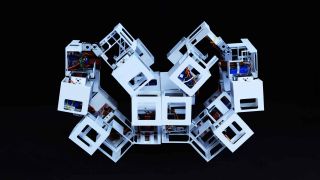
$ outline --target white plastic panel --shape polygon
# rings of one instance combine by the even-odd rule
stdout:
[[[264,102],[263,87],[263,83],[260,79],[244,78],[239,78],[238,81],[232,81],[231,83],[232,93],[234,108],[235,112],[246,112],[259,111],[263,111],[264,109]]]
[[[63,81],[61,83],[60,89],[60,93],[58,105],[58,109],[59,111],[70,112],[75,114],[79,114],[84,115],[88,112],[88,107],[90,99],[92,94],[92,90],[93,82],[91,81],[87,81],[85,85],[74,84],[69,81],[69,77],[65,77]]]

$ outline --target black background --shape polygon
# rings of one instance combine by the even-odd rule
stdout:
[[[66,3],[40,2],[34,3],[28,2],[24,3],[14,2],[8,6],[4,6],[1,13],[3,44],[2,52],[1,119],[2,142],[0,146],[1,162],[0,174],[12,179],[33,179],[37,178],[52,179],[113,178],[117,179],[126,178],[196,178],[229,179],[233,178],[264,179],[320,179],[319,158],[320,147],[319,132],[320,119],[318,58],[316,46],[311,44],[319,39],[315,6],[307,2],[287,3],[272,2],[220,1],[196,1],[184,2],[158,1],[142,2],[136,1],[124,2],[84,2],[77,1]],[[184,36],[188,36],[202,21],[206,21],[216,35],[221,36],[226,43],[240,42],[240,38],[248,38],[258,50],[259,76],[264,82],[265,112],[243,113],[239,114],[255,133],[246,143],[233,154],[226,150],[207,164],[189,144],[164,144],[160,146],[133,146],[119,162],[115,164],[98,152],[90,156],[67,138],[69,133],[81,118],[57,111],[60,82],[64,76],[64,48],[71,40],[76,39],[89,42],[98,42],[110,32],[120,21],[135,38],[140,38],[155,57],[156,63],[152,66],[153,70],[166,71],[172,66],[166,58],[167,52]],[[130,118],[130,97],[110,75],[111,71],[104,63],[102,71],[102,85],[120,104],[120,110]],[[200,96],[197,100],[197,104],[201,104],[213,91],[216,78],[214,70],[213,76],[200,91]],[[201,109],[195,107],[195,113]]]

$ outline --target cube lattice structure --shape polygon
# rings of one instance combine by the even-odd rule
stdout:
[[[83,116],[82,120],[76,125],[69,137],[77,145],[91,155],[98,150],[116,163],[134,144],[141,145],[158,145],[164,143],[186,143],[190,145],[208,162],[226,148],[233,152],[237,149],[254,134],[253,132],[237,113],[259,111],[264,111],[263,83],[258,77],[258,68],[257,51],[248,39],[241,39],[241,43],[232,43],[228,44],[214,34],[207,23],[203,22],[188,37],[184,37],[168,52],[167,57],[174,66],[167,72],[160,72],[154,71],[149,67],[154,64],[154,57],[141,41],[133,38],[120,23],[104,38],[99,43],[94,44],[73,40],[65,49],[65,77],[61,83],[58,110]],[[100,87],[100,75],[101,61],[105,61],[112,70],[112,75],[131,97],[131,119],[127,119],[119,110],[116,101]],[[218,66],[220,79],[219,84],[219,89],[203,102],[203,111],[193,118],[192,111],[199,90],[211,76],[210,70],[214,65]]]

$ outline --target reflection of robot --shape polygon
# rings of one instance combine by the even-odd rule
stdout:
[[[258,111],[264,110],[263,89],[262,81],[258,79],[258,71],[257,52],[253,45],[246,39],[241,39],[241,43],[226,44],[221,38],[214,35],[207,24],[204,22],[187,37],[182,38],[168,54],[168,59],[173,63],[173,67],[167,72],[153,72],[150,67],[154,62],[154,57],[139,39],[134,39],[121,24],[117,25],[112,32],[97,44],[84,43],[77,40],[72,41],[66,48],[65,65],[65,77],[62,81],[58,106],[58,110],[84,116],[71,133],[69,138],[91,155],[98,149],[116,163],[133,144],[189,143],[208,162],[226,147],[233,152],[243,144],[253,133],[252,131],[237,114],[241,112]],[[117,108],[117,104],[100,86],[100,72],[101,60],[105,61],[112,69],[112,75],[131,96],[132,104],[132,119],[128,120]],[[195,119],[191,118],[192,105],[195,101],[195,94],[210,77],[210,68],[217,63],[219,67],[220,79],[220,87],[204,104],[204,109]]]

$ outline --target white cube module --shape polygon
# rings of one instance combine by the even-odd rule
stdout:
[[[190,127],[190,142],[189,142],[196,151],[207,161],[209,161],[221,152],[225,147],[220,141],[214,134],[214,123],[215,125],[218,119],[214,119],[209,113],[207,109],[204,109],[196,118],[192,120],[192,124]]]
[[[209,78],[211,75],[209,71],[199,65],[194,58],[188,55],[184,60],[180,63],[175,64],[168,72],[170,80],[175,84],[182,90],[187,94],[192,97]]]
[[[258,77],[258,66],[257,51],[248,39],[241,39],[240,43],[225,43],[222,38],[214,34],[207,23],[203,21],[188,37],[183,37],[170,51],[166,56],[173,65],[168,72],[153,71],[150,66],[154,64],[154,57],[140,39],[134,39],[131,35],[120,23],[97,44],[92,44],[74,39],[65,49],[65,76],[61,83],[58,110],[85,117],[79,122],[68,137],[90,155],[97,151],[116,162],[134,145],[159,145],[163,143],[183,143],[190,144],[201,156],[207,162],[215,157],[226,148],[233,152],[252,136],[253,132],[237,114],[243,112],[260,111],[264,110],[263,83]],[[100,78],[105,76],[100,76],[101,61],[105,61],[112,71],[111,75],[131,97],[131,119],[126,118],[121,112],[121,107],[100,85]],[[202,98],[197,92],[211,76],[210,69],[215,65],[219,70],[218,90],[211,95],[207,93],[200,94],[209,96],[205,102],[200,102]],[[203,110],[192,120],[193,107],[196,103],[203,103]]]
[[[71,133],[69,137],[69,139],[70,139],[84,150],[91,155],[96,151],[109,135],[111,131],[111,127],[105,126],[105,127],[96,120],[97,118],[91,115],[87,115],[78,123]]]
[[[128,150],[133,144],[133,140],[134,134],[131,124],[127,118],[118,110],[114,110],[107,115],[103,117],[97,117],[100,119],[110,128],[110,134],[99,148],[100,151],[115,162],[117,162]]]
[[[216,137],[232,152],[233,152],[237,149],[248,139],[253,135],[253,132],[236,113],[232,110],[229,111],[229,112],[222,117],[222,123],[213,131]]]
[[[191,117],[192,101],[192,97],[188,96],[184,93],[180,91],[172,90],[170,91],[166,91],[162,93],[162,121],[163,125],[188,125],[188,127],[191,123]]]
[[[116,162],[122,157],[124,153],[126,153],[128,149],[132,146],[132,140],[133,134],[131,129],[119,121],[113,119],[107,123],[107,127],[108,125],[110,129],[111,128],[110,132],[108,136],[101,146],[99,148],[100,151],[111,159],[115,162]]]
[[[217,60],[217,56],[221,56],[225,59],[229,59],[231,55],[230,49],[224,42],[221,38],[216,36],[210,29],[209,25],[205,22],[203,22],[187,37],[183,37],[174,47],[167,55],[167,58],[174,64],[181,60],[184,56],[188,54],[193,56],[193,55],[197,57],[199,63],[207,68],[211,68]]]
[[[154,58],[152,54],[150,52],[145,46],[139,38],[135,40],[123,26],[119,23],[114,29],[111,33],[108,34],[105,38],[100,41],[99,46],[94,46],[94,50],[96,54],[96,55],[100,55],[112,69],[114,69],[121,63],[122,59],[123,56],[134,53],[138,55],[143,63],[147,65],[147,66],[151,66],[154,62]]]
[[[101,56],[102,59],[105,60],[108,65],[113,69],[114,69],[118,66],[117,65],[123,56],[133,52],[136,47],[136,43],[134,39],[133,38],[123,26],[119,23],[118,25],[114,27],[113,31],[111,32],[104,38],[99,42],[99,44],[94,47],[94,51],[97,56]]]
[[[96,69],[97,59],[92,51],[92,45],[89,43],[84,43],[79,41],[81,40],[73,40],[65,49],[65,75],[70,77],[72,73],[79,73],[79,72],[88,74],[91,78],[94,78]]]
[[[66,77],[62,80],[60,88],[60,95],[58,105],[58,110],[61,111],[68,112],[76,114],[84,115],[87,114],[88,110],[89,102],[92,95],[92,90],[93,82],[91,81],[86,81],[85,84],[80,84],[74,83],[71,81],[71,77]]]
[[[239,77],[237,81],[231,81],[231,86],[232,98],[235,112],[240,112],[259,111],[263,111],[264,109],[263,87],[263,82],[259,79],[254,79],[249,77],[247,78],[240,78]]]
[[[158,126],[162,125],[161,103],[161,96],[159,95],[140,95],[136,96],[132,96],[132,125],[135,126]]]
[[[131,98],[132,114],[132,125],[135,126],[159,126],[162,124],[161,119],[162,118],[161,113],[161,101],[160,80],[160,72],[156,72],[152,75],[154,75],[154,79],[153,79],[146,84],[137,94],[132,96]]]
[[[112,75],[120,84],[131,96],[134,95],[150,81],[154,79],[154,75],[151,69],[142,62],[137,56],[133,54],[133,55],[130,56],[126,55],[123,59],[123,63],[116,68],[112,73]]]

